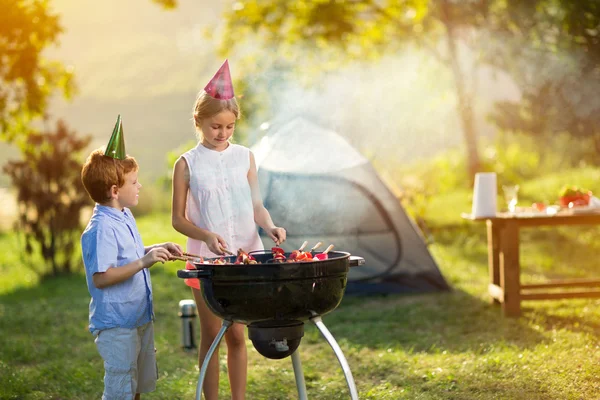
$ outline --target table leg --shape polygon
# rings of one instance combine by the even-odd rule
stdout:
[[[518,224],[512,221],[506,221],[504,226],[500,234],[500,249],[499,253],[500,279],[500,284],[504,293],[504,301],[502,304],[503,311],[505,316],[519,316],[521,313],[520,300],[520,275],[519,252],[519,229]]]
[[[500,286],[500,278],[499,255],[500,245],[499,247],[500,239],[500,231],[501,229],[498,223],[495,223],[491,220],[487,220],[487,235],[488,257],[488,263],[490,284]],[[496,298],[492,297],[491,299],[493,304],[500,304],[500,301]]]

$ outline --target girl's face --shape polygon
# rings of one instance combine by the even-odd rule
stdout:
[[[124,175],[124,185],[117,190],[117,200],[121,208],[125,207],[129,208],[138,204],[139,198],[139,190],[142,186],[138,180],[138,171],[132,171]]]
[[[203,119],[201,123],[201,128],[203,136],[202,143],[204,146],[212,150],[221,151],[226,149],[229,145],[228,141],[233,134],[235,126],[236,118],[234,113],[228,110],[225,110],[210,118]]]

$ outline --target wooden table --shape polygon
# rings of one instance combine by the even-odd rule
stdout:
[[[486,221],[487,226],[488,258],[490,281],[488,289],[494,303],[501,304],[504,316],[519,316],[521,312],[521,300],[539,300],[577,298],[600,298],[600,289],[556,292],[556,288],[593,288],[600,287],[600,279],[553,280],[545,283],[535,284],[520,284],[519,233],[521,228],[530,227],[567,225],[600,225],[600,212],[580,213],[575,214],[567,211],[552,215],[538,214],[520,214],[500,213],[493,217],[476,218],[468,214],[461,215],[465,219],[476,221]]]

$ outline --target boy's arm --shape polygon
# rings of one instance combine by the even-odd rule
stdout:
[[[116,268],[114,267],[109,268],[104,272],[98,272],[93,275],[93,282],[96,288],[101,289],[120,283],[130,278],[144,268],[149,268],[157,262],[159,261],[163,262],[169,260],[169,254],[168,250],[162,247],[157,247],[152,249],[143,257],[128,264]]]
[[[93,282],[96,288],[101,289],[124,281],[128,279],[144,268],[142,259],[138,259],[138,260],[123,266],[117,268],[113,267],[102,273],[95,273],[93,276]]]
[[[164,242],[166,243],[161,243],[148,246],[145,247],[145,254],[146,254],[151,250],[155,248],[161,247],[166,249],[170,253],[177,256],[183,256],[183,250],[180,245],[170,242]]]

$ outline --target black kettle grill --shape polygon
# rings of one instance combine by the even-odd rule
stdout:
[[[195,270],[178,270],[178,278],[200,279],[203,297],[212,312],[223,319],[223,325],[207,354],[201,369],[196,392],[196,399],[200,400],[203,383],[208,363],[224,334],[234,321],[248,326],[249,337],[257,351],[266,358],[281,359],[291,355],[300,400],[307,400],[303,373],[297,349],[304,334],[304,321],[310,320],[314,323],[333,349],[342,367],[353,400],[358,400],[356,387],[348,364],[338,344],[323,323],[321,317],[335,309],[340,303],[344,295],[349,267],[364,265],[364,259],[345,252],[330,251],[326,260],[303,262],[275,262],[270,251],[251,252],[259,264],[234,264],[236,256],[224,257],[225,264],[214,264],[194,263]],[[286,259],[292,253],[285,253]]]

